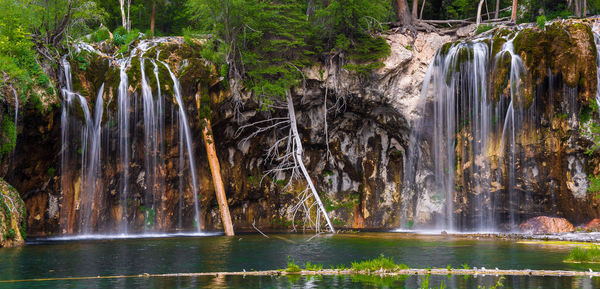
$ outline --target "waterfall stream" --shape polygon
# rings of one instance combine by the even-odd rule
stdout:
[[[194,157],[193,138],[182,98],[179,81],[167,63],[159,60],[160,53],[155,54],[156,59],[146,57],[146,51],[158,45],[159,41],[143,41],[126,57],[111,60],[119,76],[114,111],[104,111],[111,106],[112,98],[103,83],[99,88],[95,100],[89,95],[82,95],[73,88],[71,65],[65,56],[62,61],[65,86],[62,90],[63,100],[61,114],[61,177],[62,197],[59,223],[62,234],[121,234],[165,232],[171,229],[201,231],[197,173]],[[171,88],[174,105],[178,106],[177,123],[180,134],[179,141],[169,145],[179,147],[180,185],[175,221],[176,226],[171,227],[167,222],[169,204],[165,203],[165,180],[167,173],[165,166],[165,113],[166,103],[161,84],[160,68],[157,62],[165,66],[173,83],[164,85]],[[129,73],[133,69],[133,59],[139,60],[139,91],[132,91]],[[187,192],[186,175],[191,179],[191,192],[193,203],[189,203],[184,196]],[[183,215],[189,204],[193,207],[193,220],[187,221]],[[76,48],[110,58],[90,48],[80,44]],[[143,142],[136,142],[136,135],[141,134],[137,129],[137,125],[143,125]],[[146,71],[149,61],[155,83],[151,83]],[[141,219],[143,231],[131,231],[134,223],[139,223]],[[117,170],[115,178],[105,178],[116,173],[104,170]],[[139,196],[135,187],[141,187],[143,194]],[[103,220],[103,215],[107,215],[113,220]],[[92,111],[89,106],[94,100],[95,104]]]
[[[514,51],[513,40],[517,34],[513,33],[503,38],[504,42],[496,55],[491,55],[492,40],[488,38],[455,43],[438,51],[424,79],[419,108],[423,116],[414,123],[409,142],[405,183],[412,185],[406,187],[403,193],[404,198],[415,201],[414,209],[405,206],[403,217],[406,223],[419,225],[434,229],[488,232],[502,230],[514,230],[520,221],[518,211],[526,202],[515,181],[518,177],[517,162],[520,153],[516,141],[525,130],[526,109],[523,104],[522,79],[526,73],[522,60]],[[503,69],[507,70],[508,96],[501,91],[493,92],[493,84],[490,76]],[[471,203],[467,208],[463,193],[467,189],[472,195]],[[423,224],[434,224],[433,228]],[[498,207],[507,209],[498,211]]]

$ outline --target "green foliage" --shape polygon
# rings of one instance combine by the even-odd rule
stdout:
[[[590,185],[588,189],[588,192],[592,193],[596,199],[600,197],[600,175],[596,175],[598,176],[588,176],[588,180]]]
[[[463,263],[462,266],[462,268],[466,270],[470,269],[470,267],[467,263]]]
[[[4,234],[4,239],[8,240],[12,240],[15,239],[16,235],[15,231],[12,229],[8,229]]]
[[[374,271],[382,269],[388,270],[392,270],[407,269],[408,266],[401,264],[396,264],[392,257],[385,257],[382,255],[374,259],[357,262],[351,262],[351,269],[358,271]]]
[[[571,262],[592,263],[596,263],[600,262],[600,247],[596,245],[592,245],[588,248],[576,247],[571,251],[569,255],[565,260],[567,262]]]
[[[154,209],[153,208],[149,208],[142,205],[141,207],[140,205],[140,209],[143,213],[144,217],[144,225],[147,230],[153,229],[155,225],[155,216],[156,214]]]
[[[135,40],[139,37],[140,37],[140,31],[136,29],[134,29],[128,32],[122,27],[118,27],[113,33],[113,44],[119,48],[118,52],[121,53],[126,52],[128,49],[129,44]]]
[[[293,273],[300,272],[301,270],[302,269],[298,266],[300,265],[295,264],[295,260],[290,258],[290,256],[288,256],[287,259],[287,267],[285,270],[286,272]]]
[[[16,142],[17,134],[15,126],[11,119],[5,115],[0,125],[0,159],[4,156],[13,151],[16,146]]]
[[[547,20],[545,16],[546,15],[541,15],[536,18],[536,23],[539,29],[545,29],[545,25]]]
[[[47,173],[49,177],[53,177],[55,174],[55,168],[51,167],[49,169],[48,167]]]
[[[323,264],[311,264],[310,262],[306,262],[305,265],[305,270],[310,271],[318,271],[323,270]]]
[[[487,31],[491,30],[493,27],[493,25],[479,25],[477,28],[475,33],[478,34],[480,34]]]
[[[187,3],[191,17],[196,23],[197,32],[186,31],[186,38],[191,38],[191,34],[212,34],[202,52],[202,56],[218,64],[221,75],[242,79],[245,89],[253,92],[261,104],[260,110],[268,110],[273,102],[284,99],[291,88],[301,84],[303,77],[300,71],[305,67],[314,65],[318,61],[331,55],[343,55],[350,63],[345,67],[362,75],[368,74],[371,70],[382,66],[377,60],[390,54],[389,46],[383,38],[370,36],[385,27],[381,24],[389,12],[389,3],[381,0],[340,0],[332,1],[326,6],[314,2],[309,10],[306,1],[292,0],[270,1],[250,0],[246,1],[236,0],[192,0]]]
[[[110,34],[109,30],[105,27],[103,27],[93,32],[90,36],[90,40],[93,42],[100,42],[105,40],[110,39]]]

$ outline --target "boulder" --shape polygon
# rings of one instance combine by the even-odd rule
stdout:
[[[520,230],[525,233],[536,234],[546,234],[563,233],[570,232],[574,231],[574,226],[567,220],[563,218],[556,217],[538,216],[539,217],[530,218],[525,222],[519,225]]]
[[[477,29],[477,25],[475,24],[470,24],[470,25],[459,28],[456,32],[456,35],[459,37],[466,37],[474,35],[474,33]]]
[[[586,224],[583,228],[586,231],[600,231],[600,219],[596,218]]]

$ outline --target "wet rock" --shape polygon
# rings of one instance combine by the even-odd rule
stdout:
[[[538,234],[544,234],[563,233],[570,232],[574,231],[574,226],[567,220],[563,218],[542,216],[531,218],[525,222],[519,225],[519,229],[525,233]]]

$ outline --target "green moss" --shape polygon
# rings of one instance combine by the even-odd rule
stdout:
[[[6,114],[3,117],[2,123],[0,123],[0,159],[15,149],[16,145],[17,132],[14,124],[10,118]]]

